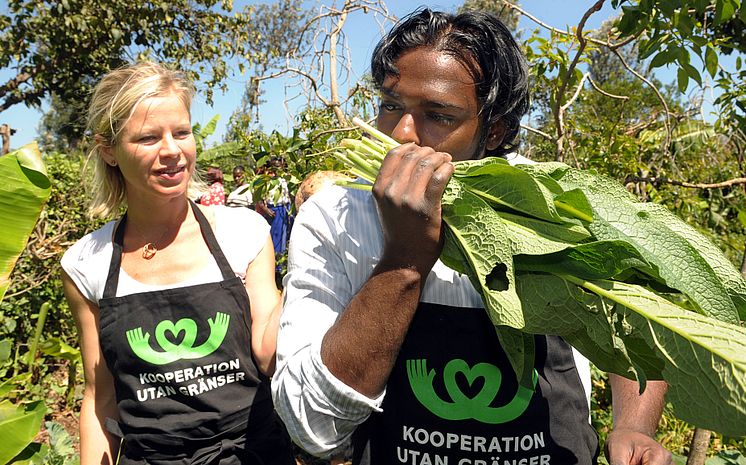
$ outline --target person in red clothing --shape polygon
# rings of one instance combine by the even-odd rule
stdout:
[[[202,205],[225,205],[225,200],[224,179],[222,171],[216,167],[211,167],[207,169],[206,181],[209,187],[208,192],[201,197],[199,203]]]

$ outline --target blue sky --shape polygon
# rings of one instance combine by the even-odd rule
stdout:
[[[228,118],[239,104],[248,77],[237,73],[227,81],[229,89],[226,93],[216,92],[212,106],[207,105],[201,95],[197,95],[192,112],[193,122],[205,123],[218,113],[221,117],[215,135],[206,141],[210,144],[221,141]],[[380,36],[380,30],[362,13],[351,15],[345,28],[349,45],[354,75],[349,78],[353,81],[367,72],[371,52]],[[576,25],[592,1],[588,0],[523,0],[521,3],[524,9],[541,20],[557,28],[564,29],[568,25]],[[265,105],[260,108],[260,113],[263,130],[276,129],[286,134],[292,126],[292,119],[282,103],[298,89],[286,88],[283,80],[277,79],[263,83]],[[18,147],[33,140],[37,134],[36,130],[43,111],[16,105],[0,115],[0,123],[8,123],[18,131],[11,140],[13,147]],[[445,0],[434,2],[425,2],[413,0],[390,0],[387,4],[390,11],[399,18],[421,5],[426,5],[433,9],[453,11],[463,2]],[[586,29],[595,28],[615,14],[607,1],[604,8],[592,16],[586,25]],[[524,16],[518,27],[525,30],[524,38],[538,26]],[[0,70],[0,80],[4,81],[11,74],[10,70]],[[660,79],[669,82],[671,78],[666,79],[665,71]],[[315,2],[307,2],[310,8],[318,4]],[[244,2],[235,1],[237,5]],[[324,4],[332,4],[329,0]]]

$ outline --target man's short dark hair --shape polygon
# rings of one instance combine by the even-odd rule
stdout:
[[[518,147],[517,136],[521,119],[529,108],[527,66],[525,56],[509,30],[499,19],[487,12],[472,10],[456,15],[423,9],[414,12],[401,20],[376,46],[371,61],[371,70],[375,85],[380,89],[387,75],[399,76],[395,61],[405,52],[420,47],[429,47],[447,54],[462,63],[472,76],[476,85],[476,93],[480,109],[481,127],[479,153],[485,148],[490,127],[500,120],[506,129],[502,143],[497,149],[490,151],[486,155],[499,156],[512,152]]]

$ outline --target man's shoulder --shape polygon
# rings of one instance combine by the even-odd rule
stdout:
[[[371,193],[368,189],[361,189],[351,188],[335,185],[330,185],[315,193],[306,200],[301,207],[300,211],[301,213],[305,210],[313,210],[331,213],[350,212],[354,214],[366,214],[367,210],[375,207]]]
[[[515,152],[513,152],[503,156],[504,159],[507,160],[510,165],[529,164],[536,164],[537,162],[521,155]]]

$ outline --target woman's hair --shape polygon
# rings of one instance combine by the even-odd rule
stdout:
[[[177,96],[189,112],[195,92],[193,84],[183,73],[153,62],[141,61],[109,72],[101,80],[94,89],[88,112],[87,131],[93,138],[93,147],[89,153],[86,168],[90,165],[93,173],[90,189],[92,196],[88,214],[94,217],[107,217],[126,205],[126,196],[124,179],[118,167],[107,164],[101,156],[102,147],[114,147],[119,141],[119,136],[138,105],[145,99],[173,94]],[[205,189],[202,182],[193,172],[189,188],[189,198],[199,197],[196,191]]]
[[[505,131],[501,145],[495,150],[489,151],[486,155],[499,156],[515,151],[518,144],[516,140],[521,119],[528,109],[528,74],[525,56],[508,29],[498,18],[486,12],[473,10],[456,15],[422,9],[404,18],[385,36],[379,41],[372,55],[371,68],[374,83],[380,89],[387,75],[399,76],[396,62],[403,53],[416,48],[426,47],[445,53],[459,61],[470,73],[476,85],[476,94],[480,109],[481,128],[479,154],[485,149],[490,127],[499,121],[503,124]]]

